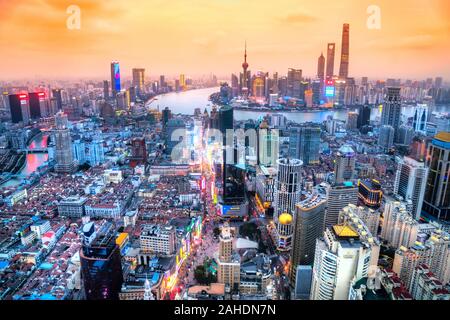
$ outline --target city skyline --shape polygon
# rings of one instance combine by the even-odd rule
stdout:
[[[48,78],[106,78],[107,70],[104,66],[105,62],[119,60],[125,77],[130,77],[132,68],[146,68],[148,77],[156,77],[160,74],[176,74],[183,73],[194,77],[212,72],[223,77],[237,71],[242,59],[244,43],[247,39],[250,71],[286,72],[289,67],[301,69],[306,77],[316,76],[316,62],[321,53],[326,53],[327,43],[336,43],[335,74],[339,72],[342,33],[342,24],[350,23],[350,54],[349,77],[367,76],[378,78],[411,78],[416,79],[439,76],[446,78],[450,75],[450,67],[444,63],[450,44],[446,34],[450,28],[449,18],[450,4],[444,0],[424,1],[398,1],[393,5],[384,0],[377,3],[381,10],[381,29],[368,29],[367,22],[370,15],[367,11],[371,1],[362,1],[352,5],[338,4],[323,0],[310,4],[298,4],[288,0],[281,1],[287,6],[279,5],[279,10],[271,10],[271,4],[251,1],[197,1],[199,5],[188,6],[180,1],[121,2],[111,1],[99,1],[94,4],[87,1],[76,2],[81,11],[81,29],[69,30],[66,26],[68,3],[47,0],[43,1],[2,1],[1,24],[9,27],[0,29],[0,42],[8,43],[0,55],[1,80],[39,77]],[[379,70],[390,70],[388,74]],[[243,18],[247,23],[241,24]]]

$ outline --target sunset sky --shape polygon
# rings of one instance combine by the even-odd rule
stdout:
[[[160,74],[173,75],[181,73],[192,76],[214,73],[222,77],[239,72],[243,57],[244,43],[247,39],[250,70],[286,73],[289,67],[301,68],[306,76],[315,76],[318,56],[325,51],[328,42],[337,42],[335,73],[338,73],[342,23],[350,23],[350,76],[388,77],[417,79],[440,76],[450,80],[450,0],[444,0],[276,0],[68,0],[0,0],[0,79],[41,78],[67,78],[90,77],[109,79],[109,61],[119,60],[123,77],[130,77],[133,66],[146,68],[148,76],[155,78]],[[66,27],[67,7],[74,4],[81,8],[81,30],[70,30]],[[378,5],[381,9],[381,30],[369,30],[366,26],[368,15],[366,11],[369,5]]]

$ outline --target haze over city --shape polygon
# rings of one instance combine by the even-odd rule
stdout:
[[[83,77],[104,78],[108,70],[105,66],[109,61],[119,60],[126,75],[136,66],[147,68],[147,76],[174,75],[182,72],[193,77],[213,72],[223,79],[241,63],[244,43],[247,39],[252,71],[285,72],[289,67],[302,68],[305,76],[315,76],[317,56],[326,51],[327,42],[335,42],[340,52],[341,24],[351,24],[350,74],[355,77],[361,76],[421,79],[430,76],[450,76],[449,56],[450,2],[445,0],[355,1],[330,1],[320,0],[311,2],[283,0],[276,3],[252,0],[222,0],[168,1],[162,0],[140,1],[103,1],[9,0],[0,2],[0,41],[2,48],[0,55],[0,79],[43,78],[76,78]],[[65,10],[73,3],[81,8],[81,30],[70,30],[65,26],[69,15]],[[370,15],[366,10],[372,4],[381,8],[381,29],[367,29],[367,22]]]

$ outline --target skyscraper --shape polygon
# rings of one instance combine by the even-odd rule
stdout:
[[[137,88],[138,95],[139,94],[143,94],[145,90],[145,69],[143,68],[133,68],[132,71],[132,85]]]
[[[444,221],[450,221],[450,187],[449,183],[450,167],[450,132],[439,132],[434,138],[428,148],[426,159],[426,164],[429,170],[424,199],[423,210],[429,217]]]
[[[420,133],[424,135],[426,135],[427,124],[428,116],[428,106],[425,104],[418,104],[415,109],[414,114],[413,121],[413,125],[414,131]]]
[[[349,41],[350,25],[348,24],[344,24],[343,27],[342,37],[341,58],[340,68],[339,73],[339,77],[343,79],[347,79],[348,78],[349,66]]]
[[[397,249],[403,246],[407,248],[413,245],[417,239],[418,227],[418,223],[411,215],[408,211],[406,203],[390,200],[385,203],[383,218],[383,223],[380,237],[384,240],[388,242],[390,246]]]
[[[402,197],[406,201],[412,201],[413,208],[412,209],[412,216],[418,221],[420,218],[425,192],[428,170],[423,162],[419,162],[409,157],[405,157],[400,159],[397,166],[394,188],[394,193]]]
[[[302,160],[305,165],[313,165],[319,163],[319,153],[321,138],[321,130],[320,126],[312,123],[307,123],[300,126],[291,126],[289,129],[289,155],[290,157]]]
[[[333,78],[334,74],[334,69],[335,49],[335,43],[329,43],[327,48],[327,52],[326,71],[326,79],[330,79]]]
[[[9,103],[11,115],[12,123],[16,123],[23,122],[24,124],[28,124],[30,117],[29,98],[28,94],[10,94],[9,97]]]
[[[341,184],[346,181],[354,179],[355,167],[356,158],[355,157],[355,153],[351,146],[347,145],[343,145],[338,151],[336,155],[335,164],[335,184],[337,185]]]
[[[266,127],[260,127],[258,130],[258,160],[259,164],[268,167],[276,166],[276,161],[279,157],[279,135],[278,130],[273,130]]]
[[[294,231],[292,244],[290,270],[289,273],[291,287],[295,287],[297,270],[297,266],[302,265],[312,265],[314,258],[314,253],[316,241],[323,233],[323,225],[325,216],[326,202],[326,190],[320,187],[317,187],[300,202],[296,205],[294,223]]]
[[[325,218],[325,228],[330,228],[334,225],[338,223],[339,215],[342,209],[350,204],[357,205],[358,199],[358,187],[351,182],[347,181],[342,184],[330,186],[332,185],[327,185],[327,206]]]
[[[302,70],[300,69],[296,69],[290,68],[288,69],[287,84],[287,95],[294,98],[300,98],[301,94],[301,90]]]
[[[55,115],[55,124],[56,128],[54,133],[55,135],[55,158],[56,162],[55,169],[56,172],[65,173],[71,173],[76,170],[77,164],[73,157],[72,144],[71,138],[70,131],[68,127],[68,122],[67,115],[61,111]]]
[[[347,130],[352,130],[357,129],[358,117],[358,113],[354,112],[348,112],[347,117],[347,121],[346,126]]]
[[[322,52],[320,56],[318,59],[317,75],[317,79],[318,77],[323,83],[325,76],[325,58],[323,55],[323,53]]]
[[[56,112],[60,110],[62,110],[63,101],[62,100],[62,89],[53,89],[52,91],[52,95],[56,100],[57,109]]]
[[[51,115],[50,105],[45,92],[34,92],[29,94],[30,118],[34,119],[38,119],[42,117],[47,117]]]
[[[113,98],[115,98],[116,94],[121,91],[121,82],[120,71],[119,62],[111,62],[111,90]]]
[[[106,80],[104,80],[103,83],[103,97],[105,100],[109,99],[109,82]]]
[[[358,111],[358,129],[362,129],[361,128],[370,124],[370,111],[371,111],[369,106],[361,106]]]
[[[112,223],[106,222],[96,233],[93,221],[83,225],[83,242],[80,254],[81,271],[86,300],[118,300],[123,280],[120,252],[115,240],[115,231]]]
[[[400,125],[401,115],[401,103],[400,88],[390,87],[389,86],[387,94],[384,100],[381,117],[381,125],[388,125],[394,128],[394,141],[396,141],[396,129],[398,129]]]
[[[219,240],[219,250],[218,263],[217,278],[219,283],[223,283],[228,286],[232,290],[239,288],[240,278],[240,262],[238,258],[233,254],[233,236],[228,222],[225,222],[222,228]]]
[[[282,158],[277,160],[277,170],[278,170],[275,189],[274,221],[277,227],[277,246],[280,251],[287,251],[291,249],[292,236],[293,230],[293,215],[295,210],[295,206],[300,199],[301,193],[301,170],[303,163],[302,161],[298,159]]]
[[[349,295],[350,287],[352,280],[358,280],[368,276],[372,252],[372,248],[368,240],[361,239],[360,235],[356,229],[349,225],[336,225],[326,229],[322,239],[318,239],[316,245],[312,279],[311,300],[347,300]]]
[[[378,145],[386,152],[393,146],[395,133],[395,129],[390,125],[384,125],[380,128],[379,132]]]

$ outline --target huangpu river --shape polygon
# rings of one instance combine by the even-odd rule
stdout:
[[[159,108],[160,111],[167,107],[174,113],[178,113],[192,115],[195,109],[199,107],[202,113],[206,107],[209,112],[212,108],[212,104],[209,100],[209,96],[214,93],[219,91],[219,87],[211,88],[191,90],[183,92],[175,92],[157,96],[155,100],[149,106],[153,108]],[[324,121],[331,115],[334,119],[346,121],[348,111],[355,111],[356,109],[323,111],[313,112],[276,112],[286,116],[287,119],[298,123],[309,122],[315,122],[320,123]],[[235,120],[242,121],[240,120],[256,119],[267,114],[267,112],[236,110],[234,113]],[[402,116],[406,118],[413,116],[413,108],[409,107],[403,107]],[[377,108],[373,108],[371,114],[371,120],[377,120],[381,115],[381,109]],[[446,112],[450,112],[450,107],[446,106],[440,106],[432,109],[431,111]],[[404,121],[407,119],[401,119]]]

